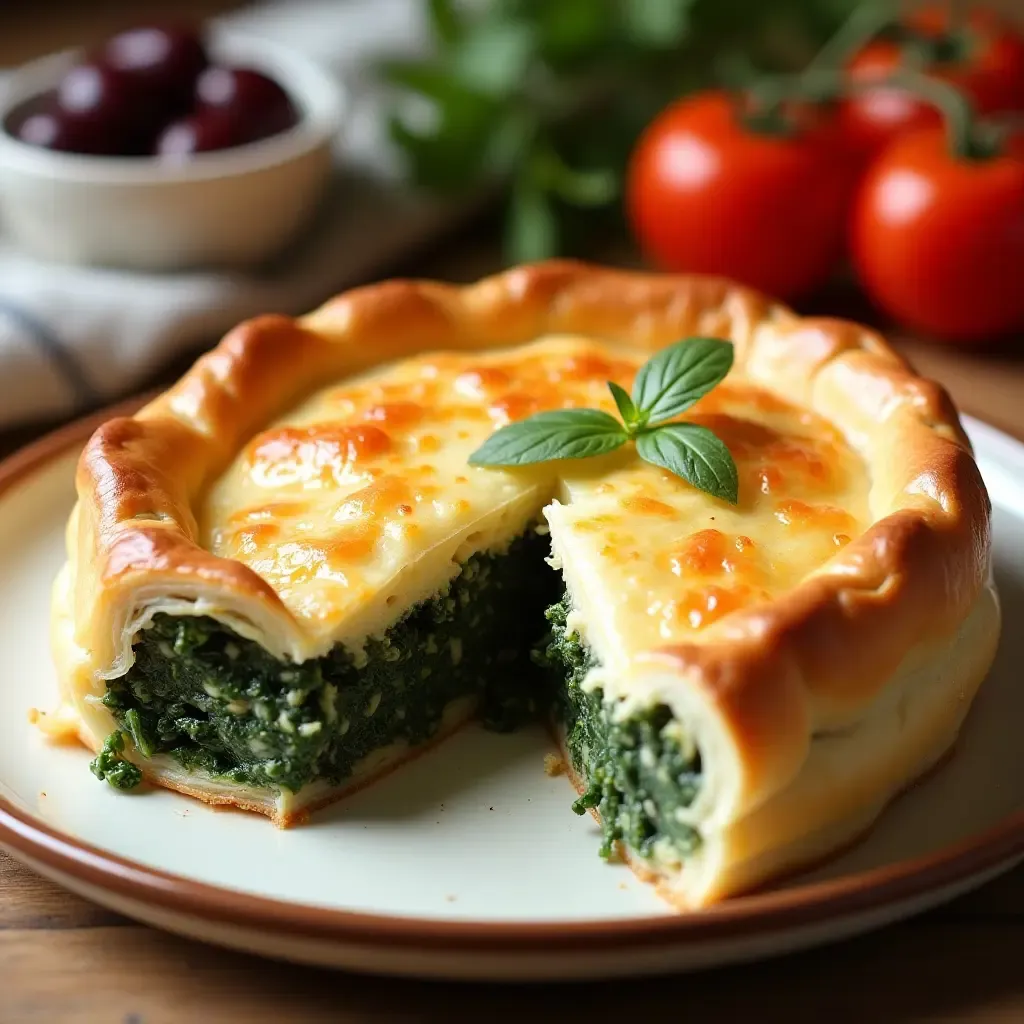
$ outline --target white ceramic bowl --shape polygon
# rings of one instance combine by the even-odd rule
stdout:
[[[29,146],[0,129],[0,215],[5,233],[18,245],[43,259],[151,270],[167,270],[203,266],[245,266],[264,262],[294,238],[311,219],[330,177],[332,144],[340,131],[344,104],[340,85],[305,55],[261,39],[214,33],[208,44],[214,60],[251,66],[270,74],[286,89],[300,111],[299,125],[277,136],[227,150],[202,153],[183,164],[163,164],[154,159],[77,155]],[[0,121],[26,100],[51,88],[80,54],[70,51],[41,59],[7,75],[0,98]]]

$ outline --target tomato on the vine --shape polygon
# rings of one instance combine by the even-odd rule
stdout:
[[[660,114],[645,130],[631,156],[627,184],[627,213],[635,236],[648,259],[668,270],[725,276],[789,301],[806,294],[827,279],[842,255],[848,207],[855,183],[852,165],[825,110],[802,109],[764,120],[745,113],[726,93],[706,92],[678,101]]]
[[[948,341],[981,341],[1024,329],[1024,135],[1018,135],[994,155],[954,155],[946,131],[924,128],[896,141],[872,163],[862,184],[852,217],[852,246],[854,266],[864,289],[885,312],[907,325]]]
[[[930,6],[916,11],[901,22],[899,38],[878,37],[858,51],[846,65],[853,82],[861,84],[902,71],[911,71],[951,84],[966,94],[979,114],[1024,110],[1024,35],[1004,19],[986,9],[976,8],[965,14],[963,27],[952,26],[947,6]],[[842,103],[840,115],[848,141],[865,156],[878,151],[893,139],[914,129],[941,125],[941,115],[926,101],[908,91],[887,85],[856,92]]]

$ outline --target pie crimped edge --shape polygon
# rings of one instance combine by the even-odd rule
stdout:
[[[64,719],[94,751],[114,725],[108,711],[82,697],[102,695],[104,680],[127,670],[140,607],[161,595],[178,608],[215,591],[222,621],[278,655],[302,659],[318,654],[270,585],[241,563],[216,556],[198,546],[195,503],[252,435],[316,387],[384,363],[434,349],[473,351],[513,346],[560,331],[613,340],[647,353],[690,334],[725,337],[735,344],[735,372],[821,414],[840,429],[870,466],[873,524],[822,568],[767,607],[733,612],[728,632],[709,643],[674,645],[644,655],[652,673],[686,681],[713,711],[703,737],[726,761],[705,825],[729,830],[724,859],[689,873],[707,878],[666,893],[676,903],[706,902],[836,848],[867,827],[890,798],[947,752],[994,655],[1000,616],[991,575],[990,503],[954,406],[943,388],[919,377],[875,332],[850,322],[800,317],[774,301],[723,280],[612,270],[567,260],[517,268],[464,287],[421,281],[392,281],[351,290],[300,319],[266,315],[240,324],[169,389],[133,416],[110,420],[92,435],[75,476],[79,499],[68,525],[68,563],[55,585],[54,647],[65,700]],[[850,813],[823,812],[826,791],[799,769],[829,721],[880,706],[856,722],[864,735],[839,800]],[[201,798],[271,812],[242,795],[147,773],[157,782]],[[919,721],[906,740],[894,742],[887,723],[909,715]],[[920,675],[944,666],[934,685],[921,686]],[[887,693],[916,707],[885,707]],[[283,824],[316,804],[277,818]]]

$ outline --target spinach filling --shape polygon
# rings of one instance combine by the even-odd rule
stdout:
[[[547,551],[547,539],[532,532],[514,542],[505,553],[471,556],[444,593],[418,606],[380,637],[368,640],[361,665],[341,646],[321,658],[297,664],[277,660],[256,642],[243,639],[211,618],[158,615],[134,642],[135,663],[125,676],[110,681],[103,701],[141,755],[170,754],[184,766],[245,785],[295,791],[317,778],[337,783],[350,776],[355,765],[368,754],[396,741],[420,744],[436,733],[449,702],[468,695],[480,699],[479,715],[488,727],[507,731],[541,713],[539,682],[529,654],[542,608],[557,595],[557,577],[536,570]],[[119,786],[118,750],[94,761],[93,772]]]
[[[578,815],[592,808],[599,812],[604,838],[600,855],[611,857],[619,841],[644,858],[657,854],[682,860],[700,845],[700,833],[690,825],[680,820],[678,812],[692,805],[701,784],[700,752],[680,741],[680,730],[667,705],[660,704],[618,721],[615,702],[606,699],[600,688],[584,688],[584,679],[597,660],[576,632],[566,627],[571,604],[568,594],[545,612],[551,628],[546,645],[538,649],[536,660],[556,671],[560,677],[556,710],[565,731],[566,746],[574,771],[587,788],[572,807]]]
[[[142,781],[142,773],[136,765],[122,756],[126,744],[122,731],[115,731],[107,737],[98,755],[90,764],[90,770],[98,779],[107,781],[113,788],[127,790],[135,788]]]
[[[414,608],[382,636],[370,639],[359,662],[341,646],[320,658],[301,663],[284,662],[210,618],[159,615],[135,638],[135,662],[124,677],[109,681],[104,701],[119,725],[90,767],[117,789],[130,789],[142,779],[137,767],[122,757],[126,738],[144,758],[167,753],[183,765],[235,783],[294,791],[315,780],[344,781],[365,756],[398,740],[418,745],[437,733],[446,706],[462,696],[478,700],[478,716],[487,727],[505,732],[531,721],[558,719],[564,728],[569,759],[586,792],[572,805],[577,814],[596,808],[605,834],[600,853],[609,858],[620,841],[642,857],[684,857],[698,847],[701,836],[676,813],[692,805],[701,783],[700,755],[685,743],[668,707],[662,704],[620,720],[600,689],[584,688],[583,681],[596,658],[566,623],[570,605],[556,573],[538,570],[548,552],[547,538],[532,532],[513,542],[505,553],[471,556],[444,593]]]

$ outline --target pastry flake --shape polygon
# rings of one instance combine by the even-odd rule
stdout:
[[[949,751],[993,657],[1001,623],[991,570],[989,500],[955,409],[942,388],[919,377],[875,332],[851,323],[801,317],[761,296],[720,280],[641,274],[561,261],[518,268],[466,287],[400,280],[352,290],[299,320],[264,316],[242,324],[136,416],[108,421],[88,442],[77,471],[78,502],[67,527],[68,559],[54,587],[53,636],[63,700],[84,744],[98,752],[114,731],[124,742],[104,763],[129,762],[151,781],[207,801],[257,810],[286,825],[364,783],[476,716],[501,729],[541,717],[558,732],[580,812],[593,809],[603,826],[606,854],[621,853],[677,907],[697,907],[750,888],[844,846],[869,826],[891,799]],[[624,447],[603,456],[509,468],[470,466],[469,456],[494,430],[545,409],[586,407],[616,413],[609,380],[627,391],[650,354],[693,334],[732,341],[736,360],[726,379],[681,416],[722,438],[737,466],[738,503],[716,499]]]

